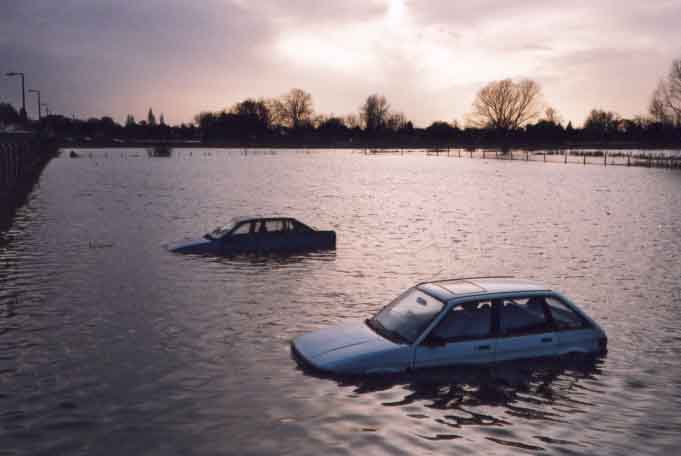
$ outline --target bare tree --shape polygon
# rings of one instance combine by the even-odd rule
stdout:
[[[372,94],[367,99],[360,109],[360,117],[367,131],[376,131],[385,127],[388,117],[390,107],[384,95]]]
[[[681,126],[681,59],[673,61],[669,74],[666,79],[661,80],[652,95],[649,107],[649,113],[656,122],[667,123],[675,123]]]
[[[231,113],[246,119],[250,119],[260,124],[267,129],[271,127],[271,115],[269,109],[265,100],[263,99],[255,100],[250,98],[235,104],[231,109]]]
[[[655,122],[666,124],[669,123],[671,118],[667,104],[667,93],[665,81],[660,81],[651,98],[649,106],[649,113]]]
[[[535,81],[527,79],[515,83],[510,79],[491,82],[479,91],[473,104],[473,111],[468,117],[473,126],[503,130],[514,130],[537,118],[540,114],[542,105],[541,100],[541,88]]]
[[[584,128],[587,132],[603,136],[613,134],[619,130],[623,119],[615,112],[598,109],[593,109],[585,121]]]
[[[357,115],[353,114],[350,114],[346,116],[343,120],[346,126],[351,129],[360,128],[361,128],[361,122]]]
[[[560,115],[557,110],[552,107],[547,107],[544,112],[544,119],[548,122],[552,123],[556,125],[560,125],[562,123],[562,119]]]
[[[405,128],[407,124],[407,119],[404,114],[400,112],[394,113],[389,113],[386,120],[386,126],[388,129],[396,132]]]
[[[308,93],[300,89],[294,88],[273,103],[275,112],[279,122],[284,125],[296,129],[310,123],[313,113],[313,109],[312,96]]]
[[[676,123],[681,123],[681,59],[679,59],[674,61],[668,78],[667,86],[667,102],[668,106],[673,112],[676,118]]]

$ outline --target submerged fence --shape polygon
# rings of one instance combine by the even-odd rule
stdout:
[[[0,133],[0,218],[7,212],[12,212],[19,202],[23,200],[27,194],[37,181],[45,165],[54,154],[56,150],[55,146],[49,142],[42,139],[36,134],[28,132],[23,133]]]
[[[609,166],[638,166],[660,168],[681,169],[681,150],[634,150],[568,149],[546,150],[528,150],[524,149],[516,150],[487,149],[481,148],[474,149],[452,148],[416,149],[368,149],[363,149],[364,154],[390,154],[423,153],[433,156],[465,158],[510,160],[555,163]]]
[[[54,154],[54,148],[49,146],[36,135],[32,133],[0,133],[0,192],[9,192],[20,183],[23,178],[33,173],[39,167],[45,163]]]

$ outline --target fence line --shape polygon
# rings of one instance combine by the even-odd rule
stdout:
[[[635,151],[615,150],[566,149],[562,150],[511,150],[505,151],[498,149],[483,149],[440,148],[436,149],[407,149],[406,153],[424,153],[430,156],[436,156],[477,159],[493,159],[502,160],[591,165],[610,166],[633,166],[655,168],[681,169],[681,150],[665,150],[664,153],[642,150]],[[406,149],[364,149],[364,154],[404,154]]]

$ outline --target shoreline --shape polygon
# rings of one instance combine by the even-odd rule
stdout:
[[[433,143],[423,144],[372,144],[368,143],[358,144],[314,144],[296,143],[292,144],[260,143],[245,143],[174,141],[112,142],[96,142],[60,142],[57,147],[64,149],[108,148],[112,149],[129,148],[152,148],[158,146],[173,148],[202,148],[225,149],[309,149],[386,150],[406,151],[411,150],[428,150],[444,152],[448,150],[494,150],[553,151],[561,154],[566,151],[579,150],[600,150],[604,151],[627,150],[650,150],[681,151],[681,144],[604,143],[595,142],[591,143],[539,144],[518,144],[506,145],[490,143],[486,144],[463,144],[459,143],[447,144],[437,144]]]

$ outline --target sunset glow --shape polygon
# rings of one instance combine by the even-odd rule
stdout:
[[[674,58],[681,56],[681,46],[677,39],[681,0],[665,1],[652,8],[632,1],[595,3],[580,0],[562,8],[531,0],[512,4],[491,0],[464,5],[448,1],[352,0],[336,4],[306,0],[285,4],[274,1],[211,0],[194,6],[175,0],[166,2],[162,11],[140,4],[115,4],[107,8],[92,2],[76,0],[70,14],[64,14],[53,2],[12,3],[0,20],[4,33],[0,40],[0,57],[5,65],[23,68],[50,96],[54,110],[85,116],[111,115],[121,121],[129,111],[141,117],[150,105],[163,112],[171,123],[189,121],[200,110],[223,108],[247,97],[275,97],[293,87],[302,87],[313,95],[317,112],[351,114],[369,93],[382,93],[398,109],[420,126],[435,121],[464,118],[478,89],[490,81],[505,78],[532,78],[541,85],[547,99],[566,119],[580,124],[590,109],[597,107],[613,110],[624,116],[645,115],[650,95]],[[0,99],[16,103],[16,89],[6,79],[0,87]],[[180,88],[181,100],[172,101]]]

